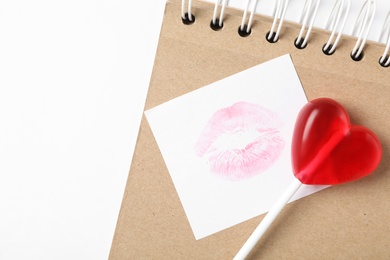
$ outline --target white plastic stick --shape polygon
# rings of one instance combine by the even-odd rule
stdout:
[[[286,205],[302,184],[298,179],[294,179],[294,180],[287,189],[281,196],[277,201],[258,226],[234,258],[233,260],[244,260],[255,246],[272,223],[284,207]]]

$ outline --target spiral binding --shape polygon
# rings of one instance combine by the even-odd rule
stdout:
[[[380,42],[382,39],[383,38],[387,38],[387,43],[383,54],[380,58],[379,62],[381,66],[385,67],[389,67],[390,65],[389,51],[390,49],[390,12],[389,12],[384,23],[379,40]]]
[[[266,37],[267,41],[274,43],[278,41],[283,22],[284,22],[285,15],[289,2],[289,0],[277,0],[274,7],[273,14],[274,19],[273,22],[271,29],[267,34]],[[277,29],[275,32],[275,28],[278,20],[279,20],[279,24]]]
[[[326,24],[325,28],[331,31],[331,35],[322,48],[323,52],[328,55],[332,55],[336,50],[342,35],[348,17],[350,12],[351,0],[336,0],[331,13]],[[376,12],[376,0],[366,0],[362,6],[354,25],[352,34],[357,36],[357,41],[350,55],[353,60],[360,61],[364,56],[363,52]],[[320,0],[306,0],[301,14],[299,22],[302,26],[298,36],[293,43],[297,48],[302,49],[307,46],[316,16],[319,8]],[[273,22],[270,31],[266,34],[266,38],[269,42],[274,43],[278,41],[280,33],[288,6],[290,0],[276,0],[273,12]],[[379,41],[384,38],[388,40],[383,54],[380,58],[378,62],[382,67],[390,67],[390,11],[383,26]],[[242,21],[238,29],[238,33],[244,37],[250,35],[252,27],[253,19],[258,0],[254,0],[248,21],[247,17],[252,0],[247,0],[247,4],[243,16]],[[216,0],[213,15],[210,26],[213,30],[220,30],[223,26],[224,12],[228,4],[228,0]],[[187,0],[182,0],[181,18],[185,24],[192,24],[195,20],[195,16],[191,13],[192,5],[192,0],[188,0],[187,13],[185,9]],[[218,19],[218,9],[221,5],[221,11]],[[303,35],[307,27],[306,36]],[[276,27],[279,20],[278,28]],[[338,36],[335,38],[336,32]]]
[[[362,53],[367,40],[367,37],[372,25],[376,10],[376,0],[366,0],[360,11],[353,30],[353,34],[355,34],[359,26],[359,30],[358,39],[352,52],[351,53],[351,57],[356,61],[360,61],[363,57]]]
[[[192,13],[192,0],[190,0],[188,1],[187,12],[185,12],[185,6],[186,0],[182,0],[181,15],[181,16],[183,23],[187,24],[191,24],[195,22],[195,17]]]
[[[306,0],[303,10],[301,15],[300,22],[302,25],[299,35],[295,41],[294,43],[297,48],[302,49],[306,47],[310,36],[311,31],[313,27],[314,22],[317,15],[320,0],[316,0],[316,4],[313,11],[313,8],[312,10],[313,4],[313,0]],[[306,33],[306,35],[304,38],[303,35],[304,31],[309,19],[310,19],[310,21],[308,29]]]
[[[220,14],[219,19],[217,17],[218,7],[221,3],[221,0],[216,0],[213,16],[210,26],[213,30],[218,30],[222,29],[223,25],[224,13],[227,3],[227,0],[223,0]]]
[[[251,0],[248,0],[247,3],[246,8],[245,8],[241,24],[239,28],[238,32],[240,36],[244,37],[248,36],[251,32],[251,27],[253,19],[254,14],[256,9],[257,3],[258,1],[256,0],[252,6],[251,13],[248,21],[246,24],[246,19]]]
[[[323,48],[323,52],[328,55],[330,55],[334,53],[341,37],[343,30],[345,26],[348,15],[349,15],[351,0],[347,0],[347,3],[345,7],[345,0],[337,0],[330,15],[326,25],[325,28],[332,31],[331,35],[326,43]],[[338,30],[338,34],[336,40],[335,40],[332,45],[332,42],[337,30]],[[345,16],[341,25],[339,24],[342,16]]]

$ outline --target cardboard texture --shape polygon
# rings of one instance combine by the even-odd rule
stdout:
[[[251,35],[245,38],[238,36],[237,29],[241,22],[243,11],[227,8],[222,31],[213,31],[209,26],[213,11],[213,5],[195,1],[193,11],[197,21],[191,25],[184,25],[180,18],[181,2],[176,0],[167,3],[159,44],[145,110],[176,97],[286,53],[290,54],[309,100],[320,97],[334,98],[346,107],[354,124],[362,124],[372,129],[378,135],[383,147],[383,158],[378,168],[372,175],[355,182],[332,187],[287,205],[250,255],[250,259],[383,259],[390,257],[390,199],[390,105],[388,101],[390,94],[390,68],[382,68],[378,63],[385,46],[369,41],[364,50],[364,59],[359,62],[353,61],[349,55],[357,39],[344,35],[335,53],[329,56],[323,54],[321,49],[331,34],[317,29],[313,30],[308,46],[300,51],[293,43],[299,33],[300,25],[285,22],[279,42],[271,44],[264,37],[271,27],[272,19],[255,14]],[[110,259],[232,259],[265,215],[258,217],[200,240],[196,241],[154,138],[145,117],[142,123],[110,254]]]

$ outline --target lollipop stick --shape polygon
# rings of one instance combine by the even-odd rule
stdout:
[[[294,179],[294,180],[287,189],[280,197],[255,230],[234,258],[233,260],[243,260],[251,251],[259,240],[281,211],[291,198],[296,192],[302,184],[298,179]]]

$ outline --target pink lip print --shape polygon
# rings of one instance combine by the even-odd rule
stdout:
[[[198,156],[207,158],[211,172],[231,180],[238,180],[254,176],[266,170],[275,162],[282,152],[285,143],[281,136],[279,129],[282,123],[277,119],[277,115],[271,111],[258,105],[244,102],[238,102],[229,107],[218,110],[209,120],[199,138],[194,150]]]

